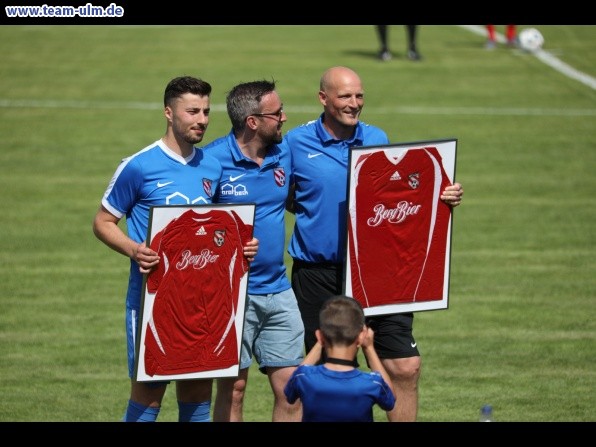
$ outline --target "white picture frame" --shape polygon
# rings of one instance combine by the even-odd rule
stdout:
[[[144,277],[143,292],[135,349],[135,380],[142,382],[227,377],[237,377],[239,366],[249,270],[242,248],[252,238],[256,205],[251,203],[151,207],[147,243],[160,254],[160,267]]]
[[[453,213],[451,207],[439,199],[446,183],[451,184],[455,182],[457,139],[449,138],[372,146],[352,147],[349,159],[346,250],[344,273],[343,293],[358,300],[363,307],[366,316],[445,309],[449,307],[449,285]]]

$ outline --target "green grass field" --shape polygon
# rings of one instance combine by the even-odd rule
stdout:
[[[162,110],[163,89],[172,77],[190,73],[213,84],[211,123],[204,144],[230,131],[224,105],[226,92],[238,82],[275,78],[288,118],[285,129],[317,117],[321,109],[316,97],[320,74],[331,65],[347,65],[358,71],[366,86],[366,103],[361,119],[384,128],[393,142],[456,137],[458,141],[456,177],[466,188],[464,203],[454,211],[449,309],[416,314],[414,333],[422,353],[423,369],[420,381],[419,422],[464,422],[477,420],[481,405],[491,403],[498,421],[596,421],[596,413],[596,137],[596,90],[564,75],[528,53],[503,47],[491,52],[483,50],[484,37],[457,26],[421,25],[418,46],[424,58],[419,64],[405,59],[405,32],[400,25],[390,29],[394,59],[384,63],[376,59],[378,45],[373,26],[0,26],[0,189],[1,193],[0,236],[0,421],[119,421],[129,395],[124,327],[124,301],[129,262],[96,240],[90,227],[104,190],[120,160],[161,137],[166,128]],[[596,26],[537,26],[545,36],[545,50],[588,76],[596,77]],[[253,368],[245,404],[246,421],[270,421],[272,400],[266,377]],[[177,420],[175,396],[171,386],[164,400],[160,421]],[[384,413],[375,408],[375,420],[385,421]]]

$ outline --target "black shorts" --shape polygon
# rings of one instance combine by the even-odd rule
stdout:
[[[329,263],[309,263],[298,260],[294,260],[291,273],[291,281],[305,329],[305,346],[307,354],[312,348],[316,342],[315,330],[319,328],[319,313],[324,301],[333,296],[341,294],[342,284],[342,268],[341,264]]]
[[[305,329],[305,342],[306,352],[310,351],[316,342],[315,331],[319,326],[318,318],[320,310],[324,301],[334,295],[342,294],[343,272],[343,265],[330,263],[309,263],[298,260],[294,260],[292,271],[292,284],[298,303]],[[413,321],[413,313],[404,313],[367,317],[366,322],[374,331],[375,349],[380,359],[404,358],[420,356],[417,345],[412,333]]]
[[[393,314],[372,316],[366,318],[366,323],[374,332],[374,344],[379,358],[384,359],[415,357],[420,355],[417,345],[412,333],[414,315],[411,313],[404,313],[402,314]]]

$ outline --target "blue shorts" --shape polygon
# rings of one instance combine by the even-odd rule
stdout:
[[[279,293],[263,295],[256,295],[248,294],[243,330],[240,369],[248,368],[252,363],[253,354],[258,364],[261,372],[266,373],[265,367],[278,367],[297,366],[303,361],[304,351],[304,328],[294,292],[291,288]]]
[[[130,378],[134,377],[135,363],[135,351],[136,339],[138,332],[138,323],[140,311],[137,309],[133,309],[127,306],[126,311],[126,328],[127,342],[128,364],[128,372]]]
[[[126,311],[126,323],[127,345],[128,367],[128,373],[130,378],[134,378],[135,366],[135,348],[137,340],[139,319],[140,310],[134,309],[127,306]],[[150,387],[156,387],[160,386],[164,383],[169,383],[169,381],[160,381],[158,382],[147,382],[146,384]]]

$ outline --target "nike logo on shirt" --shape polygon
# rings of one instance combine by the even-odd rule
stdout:
[[[232,182],[236,181],[237,180],[247,174],[242,174],[234,177],[230,175],[229,177],[229,181]]]
[[[314,154],[309,153],[308,156],[309,159],[312,158],[322,155],[322,153],[318,153]]]
[[[162,183],[158,181],[157,183],[157,187],[160,188],[168,185],[173,183],[173,181],[166,182]]]

